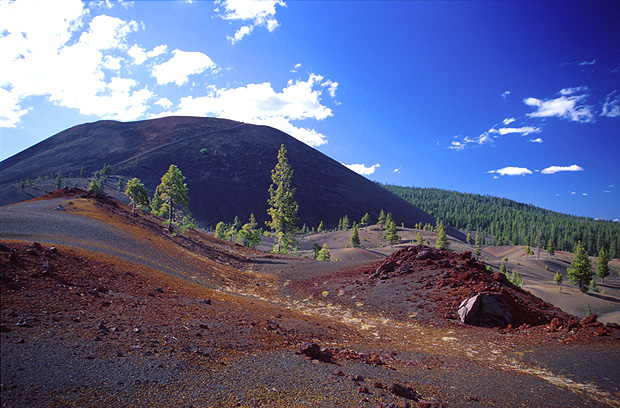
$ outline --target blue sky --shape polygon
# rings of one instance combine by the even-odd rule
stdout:
[[[171,115],[213,116],[275,126],[373,180],[405,186],[431,187],[503,197],[566,213],[613,220],[620,217],[620,2],[614,1],[496,1],[272,1],[229,0],[184,2],[150,1],[121,2],[39,1],[0,1],[0,159],[4,159],[68,127],[101,119],[129,121]]]

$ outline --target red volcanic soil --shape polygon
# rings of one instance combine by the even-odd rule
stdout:
[[[489,272],[484,264],[475,260],[470,252],[460,253],[418,245],[404,248],[390,255],[387,259],[362,269],[345,270],[334,274],[297,282],[294,288],[313,297],[335,298],[341,303],[363,303],[364,307],[380,309],[395,318],[407,320],[414,316],[416,320],[436,325],[442,325],[458,323],[458,310],[461,302],[479,294],[496,293],[501,295],[508,307],[513,319],[513,324],[497,327],[505,332],[521,333],[531,336],[533,327],[538,333],[547,332],[564,340],[609,335],[610,329],[597,322],[595,316],[584,319],[579,319],[569,314],[512,284],[504,274]]]
[[[218,239],[197,230],[170,236],[158,219],[146,214],[132,215],[130,208],[111,199],[77,190],[64,190],[39,200],[0,208],[3,239],[0,247],[1,343],[1,390],[3,407],[54,406],[309,407],[415,407],[620,406],[619,377],[615,370],[620,353],[617,327],[575,318],[510,284],[503,275],[490,273],[467,253],[461,254],[421,246],[405,248],[380,261],[319,262],[298,257],[268,254]],[[513,327],[488,328],[465,325],[456,320],[459,303],[477,293],[501,293],[508,301],[515,320]],[[38,244],[19,238],[21,233],[30,238],[35,230],[10,223],[27,212],[33,224],[50,226]],[[77,224],[82,235],[71,244],[66,234]],[[60,204],[66,211],[53,210]]]

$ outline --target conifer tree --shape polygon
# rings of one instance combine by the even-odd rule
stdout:
[[[350,225],[350,223],[349,219],[347,215],[345,215],[342,219],[341,230],[345,230],[345,231],[349,229]]]
[[[579,290],[584,293],[588,292],[590,283],[593,277],[593,273],[591,269],[591,263],[584,245],[583,247],[579,240],[575,254],[575,258],[571,264],[571,267],[567,270],[570,283],[578,286]]]
[[[353,232],[350,239],[350,243],[353,248],[357,248],[361,247],[360,239],[357,226],[356,224],[353,229]]]
[[[474,252],[477,258],[481,255],[481,238],[480,233],[477,229],[476,234],[475,243],[475,247]]]
[[[471,245],[472,241],[471,233],[468,229],[467,234],[466,240],[467,244]]]
[[[609,258],[607,253],[604,248],[600,248],[599,255],[596,275],[601,278],[603,283],[604,283],[604,278],[608,276],[610,273],[610,269],[608,264]]]
[[[227,235],[226,230],[226,226],[224,222],[222,221],[220,221],[216,226],[215,230],[215,234],[216,238],[222,239],[226,239]]]
[[[323,221],[321,221],[318,227],[317,232],[321,233],[325,232],[325,229]]]
[[[136,208],[148,208],[151,203],[146,189],[139,179],[134,177],[127,182],[125,193],[130,200],[132,205],[133,214],[136,214]]]
[[[550,256],[554,256],[555,251],[555,247],[554,243],[552,239],[550,239],[547,246],[547,251]]]
[[[322,248],[317,254],[316,260],[319,261],[331,261],[331,255],[328,247],[325,243]]]
[[[168,171],[162,176],[160,185],[156,188],[156,195],[159,196],[168,207],[168,230],[171,234],[174,229],[174,220],[175,206],[180,206],[184,209],[186,209],[188,204],[188,190],[187,186],[184,182],[185,178],[176,165],[171,164]]]
[[[361,227],[365,227],[369,225],[370,221],[370,217],[368,213],[364,213],[366,214],[361,218],[360,225]]]
[[[507,270],[506,266],[504,262],[502,262],[500,266],[500,272],[501,272],[505,275],[507,275]]]
[[[445,229],[445,228],[442,221],[438,220],[436,228],[437,232],[436,248],[443,249],[449,249],[449,245],[446,234]]]
[[[275,232],[276,242],[273,248],[273,252],[278,253],[289,253],[299,248],[298,244],[295,238],[297,217],[298,205],[294,200],[296,189],[292,188],[291,183],[293,171],[289,164],[285,147],[282,144],[278,154],[278,162],[272,172],[272,183],[269,188],[270,197],[268,203],[270,206],[268,213],[272,219],[267,225]]]
[[[563,276],[558,269],[555,274],[553,280],[554,278],[554,282],[559,286],[561,286],[563,281]]]
[[[256,229],[257,223],[253,213],[250,216],[248,223],[244,224],[241,228],[238,235],[239,235],[242,244],[248,247],[253,248],[260,243],[262,234],[262,229]]]
[[[386,234],[385,237],[386,241],[389,245],[393,245],[394,244],[400,240],[400,236],[397,233],[397,229],[396,225],[394,221],[392,221],[388,222],[387,219],[385,225],[386,230]]]
[[[381,209],[378,219],[378,223],[381,227],[382,229],[384,225],[386,217],[383,209]]]
[[[321,247],[318,243],[314,242],[312,246],[313,254],[313,258],[316,259],[317,259],[318,254],[321,249]]]
[[[416,241],[418,245],[422,245],[423,243],[423,239],[422,235],[420,231],[418,231],[416,239]]]

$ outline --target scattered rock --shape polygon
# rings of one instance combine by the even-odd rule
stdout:
[[[164,292],[163,288],[159,287],[155,289],[156,292],[161,293],[163,294]]]
[[[417,401],[421,400],[421,396],[412,388],[403,386],[397,383],[393,383],[388,389],[392,394],[411,400]]]
[[[360,375],[351,375],[347,378],[350,380],[356,382],[364,382],[364,378]]]
[[[513,323],[512,315],[504,298],[501,293],[482,293],[463,301],[460,305],[458,311],[459,318],[462,323],[486,327],[504,327]]]
[[[370,393],[369,389],[365,386],[362,386],[358,387],[358,393],[361,393],[370,394]]]
[[[4,333],[12,331],[10,329],[10,328],[4,325],[0,325],[0,332]]]
[[[319,345],[315,343],[311,342],[307,342],[307,343],[302,344],[300,348],[301,353],[306,356],[313,359],[319,359],[321,356],[321,349]]]

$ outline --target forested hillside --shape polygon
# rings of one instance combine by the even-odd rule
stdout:
[[[404,187],[380,184],[385,188],[400,197],[458,229],[470,231],[475,238],[475,231],[480,231],[481,235],[486,238],[485,245],[528,245],[533,248],[537,246],[539,233],[542,246],[546,247],[551,239],[556,250],[572,252],[580,240],[590,255],[598,255],[600,249],[605,248],[613,259],[620,257],[620,223],[564,214],[544,209],[533,205],[516,202],[508,199],[429,188]]]

